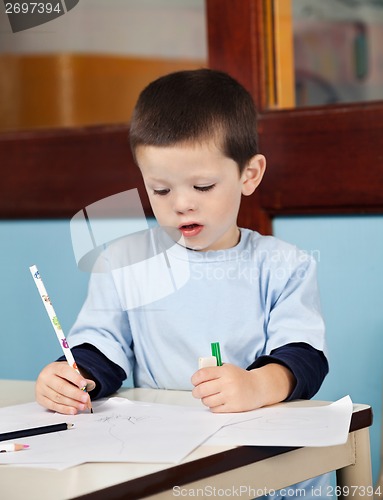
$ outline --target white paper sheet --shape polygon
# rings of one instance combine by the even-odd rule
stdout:
[[[0,409],[0,432],[64,422],[75,423],[75,428],[63,431],[20,439],[17,441],[31,445],[29,449],[12,453],[0,454],[0,464],[33,464],[37,467],[42,467],[49,463],[52,468],[62,469],[76,464],[88,462],[120,462],[177,463],[230,420],[230,415],[216,415],[203,408],[187,408],[179,406],[140,403],[132,402],[124,398],[111,398],[111,399],[93,403],[94,414],[83,413],[72,417],[55,414],[42,409],[38,404],[32,403]]]
[[[205,407],[186,407],[153,403],[132,402],[124,398],[115,398],[93,402],[94,414],[86,413],[70,417],[52,413],[33,403],[4,408],[0,408],[0,433],[20,429],[64,422],[75,423],[74,429],[26,438],[17,441],[31,446],[28,450],[0,454],[0,464],[24,465],[61,470],[84,462],[131,462],[154,463],[178,463],[200,444],[234,446],[242,445],[291,446],[328,446],[344,443],[347,439],[352,411],[352,400],[347,396],[336,402],[325,406],[299,407],[294,404],[280,404],[248,412],[231,414],[213,414]]]
[[[231,425],[227,425],[220,430],[205,443],[209,445],[249,445],[272,446],[312,446],[316,447],[342,444],[346,442],[349,430],[353,407],[351,397],[347,396],[326,406],[302,407],[296,407],[287,403],[264,408],[241,414],[233,418]]]

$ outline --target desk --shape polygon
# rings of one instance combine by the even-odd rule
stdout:
[[[105,500],[145,498],[167,499],[176,498],[172,487],[178,486],[179,497],[185,497],[188,489],[193,489],[197,497],[197,488],[205,488],[231,491],[235,490],[243,492],[239,498],[244,499],[256,496],[252,490],[248,496],[240,487],[262,490],[280,489],[289,485],[332,470],[337,470],[338,485],[354,487],[350,492],[350,498],[366,498],[361,487],[355,490],[355,486],[372,487],[372,481],[368,427],[372,424],[372,411],[368,405],[355,405],[348,440],[344,445],[320,448],[307,448],[265,447],[242,446],[234,448],[224,447],[201,446],[191,454],[179,465],[121,463],[107,464],[85,464],[62,471],[5,466],[0,467],[0,498],[6,500],[65,500],[69,499],[88,500]],[[144,389],[123,389],[117,395],[134,400],[172,404],[192,405],[201,404],[187,392]],[[34,382],[2,380],[0,384],[0,407],[34,401]],[[290,403],[310,405],[315,403],[307,401]]]

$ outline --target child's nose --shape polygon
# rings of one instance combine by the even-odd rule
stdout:
[[[178,213],[185,213],[196,210],[196,204],[193,197],[189,195],[181,194],[180,194],[175,197],[174,202],[174,210]]]

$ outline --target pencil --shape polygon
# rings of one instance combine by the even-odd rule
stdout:
[[[10,443],[0,443],[0,453],[9,452],[20,451],[29,448],[29,445],[24,444]]]
[[[49,297],[40,274],[36,266],[34,265],[29,268],[49,318],[50,318],[52,325],[63,351],[63,352],[68,363],[71,366],[80,374],[80,372],[78,368],[68,343]],[[89,400],[89,407],[92,414],[93,412],[91,402]],[[86,392],[86,386],[81,389]]]
[[[216,343],[211,343],[211,348],[212,356],[215,356],[217,360],[217,366],[222,366],[221,354],[220,350],[220,346],[219,342],[214,342]]]
[[[75,424],[69,423],[59,423],[61,424],[56,424],[45,426],[33,428],[29,428],[0,434],[0,441],[5,441],[13,439],[17,439],[27,437],[55,432],[66,430],[73,428]],[[0,448],[4,445],[0,444]]]

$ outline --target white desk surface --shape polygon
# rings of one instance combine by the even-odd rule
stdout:
[[[219,446],[201,446],[187,457],[183,462],[184,466],[178,467],[172,464],[100,463],[85,464],[62,471],[23,467],[1,466],[0,471],[0,500],[65,500],[75,498],[93,492],[98,492],[88,497],[96,500],[106,498],[142,498],[131,493],[138,490],[137,479],[148,475],[145,481],[141,480],[142,484],[147,483],[150,475],[164,470],[179,471],[178,476],[184,482],[187,474],[192,475],[192,466],[194,461],[204,457],[213,457],[209,462],[214,462],[214,454],[220,460],[225,450],[238,451],[232,448]],[[277,489],[324,472],[345,467],[345,470],[351,470],[348,466],[355,463],[355,435],[364,431],[363,437],[364,453],[368,459],[369,450],[368,431],[368,424],[362,424],[362,429],[352,433],[346,445],[323,448],[301,448],[281,454],[270,455],[264,459],[257,458],[258,462],[246,465],[234,470],[235,465],[225,466],[222,473],[215,474],[203,480],[198,480],[184,486],[188,488],[215,484],[220,488],[249,483],[249,477],[253,477],[254,472],[250,467],[257,467],[257,475],[263,479],[265,487]],[[197,405],[202,404],[188,392],[145,389],[121,389],[118,396],[140,401],[187,405]],[[34,382],[28,381],[0,380],[0,406],[7,406],[34,401]],[[126,497],[121,491],[114,496],[112,490],[107,494],[98,490],[128,482],[135,483],[135,489],[126,488]],[[371,464],[364,464],[367,468],[360,478],[350,477],[346,482],[357,480],[361,483],[370,484]],[[153,497],[166,499],[174,497],[169,485],[168,490]],[[361,412],[370,408],[366,405],[354,405],[354,413]],[[303,401],[290,404],[308,405],[318,404],[318,402]],[[245,447],[247,452],[260,447]],[[201,466],[209,466],[208,462],[200,462]],[[212,470],[216,469],[217,465],[213,463]]]

